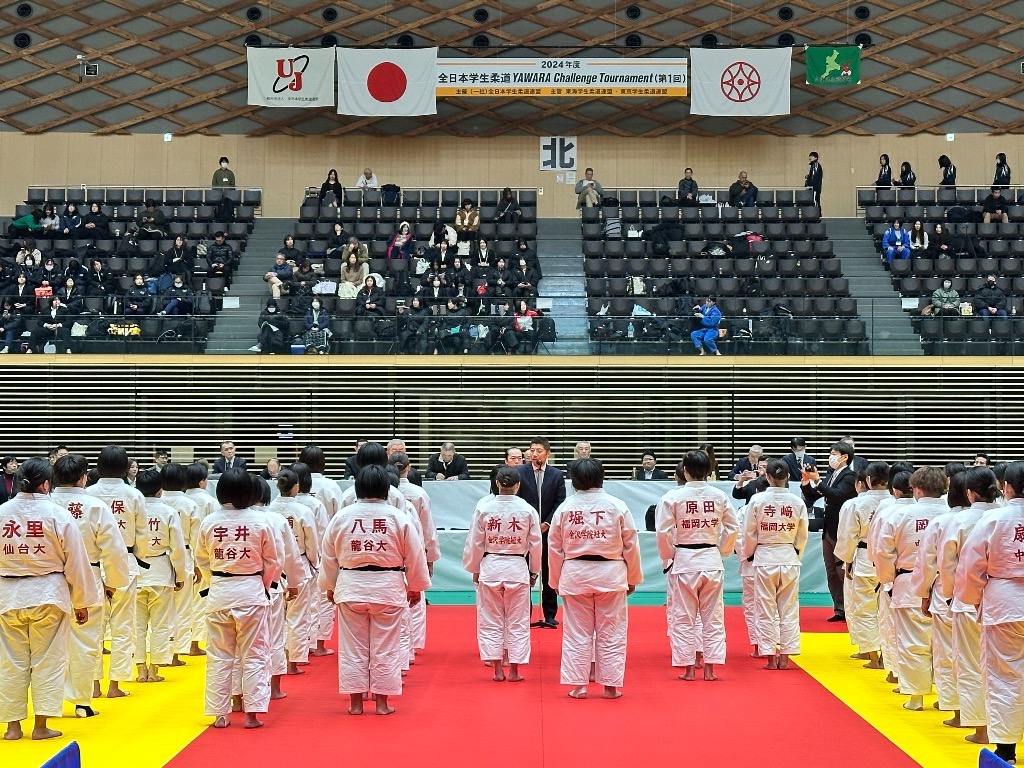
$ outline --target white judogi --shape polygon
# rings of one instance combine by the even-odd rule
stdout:
[[[430,497],[421,487],[409,482],[407,478],[400,478],[398,489],[416,512],[422,529],[428,565],[432,565],[440,559],[439,539],[433,518]],[[426,600],[422,600],[416,605],[410,607],[410,631],[413,652],[425,648],[426,630]]]
[[[197,582],[193,587],[193,612],[191,624],[191,642],[206,644],[206,616],[205,597],[200,594],[200,586]],[[185,496],[191,500],[198,508],[197,516],[199,525],[210,514],[220,506],[216,499],[203,488],[190,488],[185,491]],[[191,545],[194,560],[195,545],[194,541]],[[195,530],[198,531],[198,524]]]
[[[286,640],[286,605],[284,597],[285,589],[295,587],[303,583],[307,578],[306,563],[300,552],[288,521],[285,517],[267,508],[256,507],[254,510],[266,516],[276,537],[276,546],[283,560],[283,572],[281,578],[270,586],[270,607],[268,615],[271,640],[271,675],[283,675],[287,671]]]
[[[962,726],[979,727],[987,725],[982,677],[981,648],[981,627],[975,606],[955,598],[955,580],[959,557],[968,537],[976,524],[992,510],[997,508],[995,504],[978,502],[954,516],[948,525],[937,549],[937,564],[942,598],[952,600],[951,609],[953,628],[954,668],[956,676],[961,715],[960,720]]]
[[[895,634],[894,647],[899,674],[900,692],[913,696],[922,696],[931,692],[933,677],[931,620],[923,613],[921,599],[915,594],[912,576],[917,564],[919,546],[930,523],[934,518],[948,511],[946,504],[939,499],[925,497],[915,503],[895,506],[891,514],[886,514],[879,527],[875,541],[874,560],[879,583],[892,583],[891,605]]]
[[[268,517],[253,510],[221,508],[208,516],[201,524],[195,557],[205,585],[210,585],[207,597],[208,629],[206,691],[206,714],[217,717],[229,715],[231,709],[232,669],[238,658],[241,664],[243,708],[246,713],[265,713],[269,708],[270,646],[268,615],[269,600],[267,590],[280,576],[283,565],[282,556],[276,549],[274,533]]]
[[[799,596],[800,559],[807,543],[809,527],[807,508],[804,501],[784,488],[770,487],[765,491],[755,495],[748,502],[742,541],[742,561],[753,559],[755,574],[755,610],[759,655],[772,656],[776,654],[795,655],[800,653]]]
[[[114,590],[123,589],[132,581],[129,572],[129,556],[112,513],[106,504],[77,487],[59,487],[51,491],[51,501],[68,511],[82,535],[99,600],[96,604],[88,606],[89,616],[86,624],[71,623],[67,678],[64,697],[74,705],[91,706],[93,682],[102,663],[103,632],[105,611],[104,585]]]
[[[883,664],[887,671],[899,677],[899,662],[901,657],[896,644],[896,632],[892,601],[893,583],[879,582],[878,603],[878,623]],[[868,537],[868,556],[873,564],[878,540],[878,534],[884,522],[892,515],[900,514],[898,507],[912,505],[915,501],[910,497],[896,499],[891,496],[879,505],[870,527]]]
[[[951,711],[959,709],[959,700],[954,672],[953,653],[952,617],[949,604],[941,597],[936,560],[936,550],[944,535],[945,527],[960,508],[939,514],[933,518],[925,531],[918,549],[917,564],[910,578],[915,597],[928,602],[932,631],[932,668],[940,711]]]
[[[430,585],[423,543],[410,516],[388,503],[376,500],[364,500],[342,508],[331,521],[323,540],[320,584],[323,589],[333,591],[339,614],[339,691],[344,694],[372,693],[379,695],[400,695],[402,690],[401,622],[408,605],[408,592],[424,592]]]
[[[312,633],[314,624],[311,607],[314,594],[318,589],[315,579],[319,562],[319,549],[315,522],[311,509],[293,497],[278,496],[266,509],[270,512],[282,516],[287,522],[301,559],[302,573],[299,583],[289,585],[298,587],[298,596],[285,605],[286,636],[285,640],[286,660],[293,663],[305,663],[308,659],[310,646],[315,643]]]
[[[870,526],[880,504],[891,496],[885,490],[869,490],[846,502],[841,508],[835,552],[835,557],[845,563],[852,564],[851,579],[847,579],[848,587],[845,591],[845,611],[851,642],[858,647],[860,653],[878,652],[881,648],[878,623],[878,583],[873,564],[867,550],[867,542]]]
[[[333,634],[335,606],[328,601],[324,590],[317,585],[311,601],[312,624],[311,641],[311,647],[315,646],[318,640],[330,640]],[[317,540],[322,550],[322,539],[331,518],[322,502],[311,493],[307,494],[300,493],[296,498],[298,502],[307,506],[312,513],[316,527]]]
[[[984,691],[989,741],[998,744],[1017,744],[1024,736],[1024,692],[1021,687],[1024,676],[1024,500],[1015,498],[981,518],[968,536],[960,554],[955,581],[955,599],[966,605],[979,606],[982,629],[982,658],[984,670]]]
[[[330,479],[321,473],[311,473],[312,483],[312,493],[324,506],[327,512],[329,519],[333,517],[341,507],[342,492],[336,481]]]
[[[107,616],[111,639],[108,675],[109,681],[131,681],[136,647],[137,615],[136,601],[137,583],[140,570],[136,557],[136,542],[146,536],[145,509],[145,500],[142,494],[119,478],[101,478],[97,483],[86,489],[87,493],[99,499],[109,506],[129,554],[129,573],[132,581],[122,590],[117,590],[111,599]],[[97,680],[102,678],[102,667],[96,673]]]
[[[749,643],[756,650],[759,645],[757,633],[756,600],[755,568],[752,560],[743,555],[743,536],[738,534],[734,549],[734,553],[738,559],[741,582],[741,605]],[[745,522],[748,508],[745,504],[737,510],[737,519]],[[671,592],[666,591],[666,614],[672,613],[668,603]],[[669,560],[664,563],[665,568],[670,569],[673,561]]]
[[[78,526],[67,510],[51,502],[45,494],[18,493],[16,497],[0,506],[0,722],[22,721],[28,716],[28,701],[30,688],[34,715],[49,717],[61,717],[68,654],[69,616],[76,609],[99,604],[102,600]]]
[[[578,491],[567,499],[554,511],[548,532],[549,585],[563,597],[563,635],[560,679],[562,684],[580,687],[588,684],[592,660],[595,665],[595,683],[620,688],[624,680],[628,620],[627,589],[641,583],[643,578],[637,534],[632,515],[624,502],[599,488]]]
[[[531,605],[530,590],[530,575],[540,573],[542,552],[542,539],[538,514],[532,506],[516,495],[500,495],[478,508],[470,525],[463,554],[463,566],[474,576],[477,583],[477,636],[481,659],[485,661],[501,661],[506,650],[510,664],[525,664],[529,662],[531,649],[529,631]]]
[[[175,583],[184,583],[191,578],[191,572],[186,569],[187,555],[178,511],[156,498],[146,498],[146,537],[138,542],[136,554],[141,571],[138,578],[137,605],[137,624],[135,662],[141,664],[147,663],[147,635],[149,652],[149,663],[157,665],[169,665],[177,626],[174,593]]]
[[[720,664],[726,661],[726,637],[724,619],[724,566],[721,558],[733,553],[739,530],[739,523],[728,496],[722,491],[703,481],[691,481],[667,492],[657,504],[656,515],[659,556],[673,562],[668,578],[668,590],[672,594],[668,619],[673,666],[693,666],[697,652],[703,650],[705,663]],[[702,637],[698,637],[696,625],[699,616]]]
[[[180,654],[188,653],[193,639],[192,631],[198,605],[198,586],[194,578],[194,558],[193,553],[197,541],[199,525],[202,519],[199,508],[193,500],[187,497],[184,491],[170,491],[164,490],[159,500],[178,511],[185,545],[185,562],[186,576],[183,588],[174,593],[175,609],[177,620],[177,628],[172,652]]]

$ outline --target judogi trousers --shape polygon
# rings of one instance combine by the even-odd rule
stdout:
[[[719,570],[669,574],[668,588],[672,593],[669,621],[672,666],[693,666],[696,661],[696,653],[703,651],[705,663],[722,664],[726,659],[726,636],[724,618],[724,572]]]
[[[421,650],[425,648],[427,621],[427,604],[425,599],[421,599],[419,603],[410,607],[410,622],[412,650],[414,656],[416,650]]]
[[[335,603],[327,598],[326,590],[321,590],[317,587],[321,594],[321,600],[318,604],[318,611],[316,623],[317,629],[315,633],[314,641],[328,641],[333,639],[335,619]]]
[[[939,709],[943,711],[952,711],[960,708],[953,657],[953,631],[951,614],[948,610],[941,613],[934,609],[934,600],[931,608],[932,618],[932,662],[935,685],[938,696]]]
[[[278,591],[270,593],[270,604],[268,618],[271,647],[270,675],[284,675],[287,671],[286,644],[286,620],[284,592]]]
[[[108,677],[110,681],[128,681],[132,679],[134,658],[136,650],[137,616],[136,594],[137,590],[137,577],[134,577],[127,587],[115,591],[109,605],[110,651]],[[97,674],[97,679],[102,678],[102,667]]]
[[[793,565],[773,565],[755,567],[755,610],[759,655],[772,656],[777,652],[788,655],[800,654],[799,595],[799,585],[800,567]]]
[[[401,661],[401,667],[403,672],[408,672],[414,652],[411,639],[411,616],[408,606],[404,611],[401,619],[400,628],[400,646],[399,650]]]
[[[961,715],[960,720],[962,726],[975,727],[985,726],[987,722],[982,676],[981,653],[981,626],[971,613],[953,612],[953,640],[954,658]]]
[[[531,650],[529,629],[531,609],[530,584],[501,582],[494,584],[479,582],[477,590],[477,635],[481,661],[500,661],[507,650],[510,664],[525,664],[529,662]]]
[[[741,601],[743,614],[748,636],[749,644],[755,647],[759,646],[757,630],[756,595],[756,579],[752,572],[750,575],[742,575],[742,586]]]
[[[997,744],[1017,744],[1024,736],[1024,622],[1009,622],[982,627],[982,659],[985,672],[985,703],[988,719],[988,733],[990,741]]]
[[[884,668],[899,678],[900,674],[899,664],[900,658],[895,642],[894,643],[896,631],[891,602],[891,593],[883,586],[878,592],[877,624],[879,634],[880,648],[882,655]]]
[[[264,713],[268,711],[270,696],[270,660],[269,605],[252,605],[211,612],[207,618],[207,661],[205,714],[217,717],[227,715],[231,712],[232,672],[236,663],[241,663],[243,708],[246,713]]]
[[[932,623],[920,608],[899,608],[891,607],[891,611],[895,628],[896,641],[893,645],[897,656],[899,685],[901,693],[909,695],[925,695],[931,693],[933,680],[932,671]]]
[[[13,610],[0,614],[0,722],[22,721],[28,717],[28,698],[31,691],[34,715],[50,717],[61,717],[63,704],[69,633],[69,616],[56,606],[48,604],[27,608]]]
[[[140,665],[147,662],[147,638],[149,650],[149,663],[157,665],[169,665],[172,659],[172,643],[176,625],[174,592],[172,587],[156,587],[149,586],[138,589],[136,599],[136,616],[137,620],[135,662]]]
[[[184,587],[175,593],[175,606],[177,621],[177,628],[174,644],[174,653],[181,654],[188,654],[192,642],[201,642],[205,640],[205,622],[204,607],[198,592],[198,585],[194,584],[191,578],[187,578]]]
[[[580,595],[562,595],[563,607],[563,633],[560,680],[563,685],[584,686],[589,682],[592,659],[595,665],[595,682],[605,686],[621,687],[624,681],[628,620],[626,591],[598,592]]]
[[[881,648],[878,619],[879,609],[879,594],[876,588],[878,583],[875,577],[853,575],[852,579],[847,579],[847,596],[845,610],[848,629],[852,643],[857,646],[860,653],[878,652]]]
[[[286,637],[285,641],[286,655],[287,662],[298,663],[304,663],[308,661],[310,647],[315,644],[315,640],[312,636],[314,624],[314,620],[312,603],[315,595],[319,593],[315,578],[311,577],[307,579],[299,586],[297,598],[285,604]]]
[[[106,610],[105,605],[88,607],[89,614],[87,622],[82,625],[70,621],[69,653],[64,698],[75,705],[89,706],[92,700],[94,680],[98,679],[97,670],[102,668],[103,634]]]
[[[339,646],[338,650],[339,692],[343,694],[355,694],[365,692],[381,695],[400,695],[402,691],[401,625],[406,606],[399,606],[360,602],[344,603],[338,604]]]

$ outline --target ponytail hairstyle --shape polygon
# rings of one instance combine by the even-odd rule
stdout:
[[[947,502],[950,508],[965,508],[971,505],[966,494],[966,484],[967,470],[957,473],[950,477],[949,482],[949,487],[947,495]]]
[[[278,474],[277,479],[277,486],[281,495],[288,495],[293,487],[297,486],[299,482],[298,476],[292,469],[281,469]]]
[[[972,492],[977,496],[979,501],[986,503],[992,503],[1001,495],[996,483],[995,474],[987,467],[971,467],[964,473],[966,490]]]
[[[765,475],[773,486],[778,485],[778,487],[787,487],[790,476],[790,472],[788,464],[784,460],[772,458],[767,460]]]
[[[52,479],[52,468],[47,458],[34,457],[28,459],[20,465],[16,477],[19,492],[32,493],[43,493],[42,487]]]

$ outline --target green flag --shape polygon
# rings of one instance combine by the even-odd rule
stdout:
[[[807,46],[806,51],[806,84],[822,87],[844,87],[860,83],[860,57],[861,51],[859,46]]]

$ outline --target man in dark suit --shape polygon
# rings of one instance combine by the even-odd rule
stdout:
[[[729,474],[729,479],[736,481],[743,472],[756,472],[758,464],[763,454],[763,450],[761,446],[755,444],[750,447],[748,454],[739,460],[734,466]]]
[[[28,352],[42,353],[46,342],[53,341],[57,352],[71,352],[69,345],[72,320],[68,311],[63,305],[58,296],[54,296],[51,301],[50,308],[39,314],[37,326],[32,332]]]
[[[857,474],[863,472],[867,467],[869,460],[859,455],[856,455],[856,450],[854,438],[848,434],[841,438],[841,442],[847,444],[854,453],[849,466]]]
[[[791,440],[791,452],[785,455],[783,459],[788,465],[790,472],[790,480],[794,482],[800,481],[804,466],[816,467],[816,459],[812,456],[806,454],[806,441],[800,437],[796,437]]]
[[[429,479],[440,480],[470,480],[466,459],[461,455],[457,453],[456,448],[453,442],[447,441],[441,445],[439,453],[429,459],[426,474]]]
[[[408,453],[404,440],[398,438],[394,438],[388,442],[386,449],[389,459],[392,454],[399,452]],[[421,476],[416,468],[409,466],[407,474],[403,476],[411,483],[417,486],[422,486],[423,481]]]
[[[657,468],[657,461],[656,454],[651,450],[646,450],[642,455],[641,466],[634,469],[632,479],[641,481],[662,480],[669,480],[668,476],[661,470]]]
[[[769,457],[762,455],[755,470],[741,473],[732,492],[732,497],[747,505],[753,496],[766,490],[770,486],[765,473]]]
[[[517,467],[521,479],[518,495],[534,507],[540,516],[542,536],[542,602],[543,620],[532,623],[532,627],[557,628],[557,593],[548,584],[548,531],[553,513],[566,499],[565,482],[561,470],[549,464],[550,444],[547,438],[536,437],[531,440],[529,456],[530,461]]]
[[[220,448],[221,456],[214,461],[213,470],[213,474],[222,474],[228,469],[239,469],[246,472],[246,463],[244,459],[236,455],[236,450],[233,441],[223,441]]]
[[[19,463],[16,457],[12,455],[8,455],[3,457],[2,475],[0,475],[0,504],[4,503],[16,496],[18,492],[18,488],[16,475]]]
[[[846,621],[843,592],[844,574],[842,563],[835,556],[834,551],[837,539],[840,509],[846,501],[857,496],[856,485],[856,474],[849,466],[854,457],[853,449],[847,442],[837,442],[830,447],[829,464],[831,470],[824,480],[820,479],[817,468],[804,469],[801,478],[801,491],[809,508],[818,498],[824,499],[824,526],[822,536],[822,553],[829,590],[834,606],[834,615],[828,622]]]
[[[356,460],[357,454],[360,448],[368,442],[365,438],[358,438],[355,444],[355,452],[345,459],[344,479],[354,479],[358,471]]]

